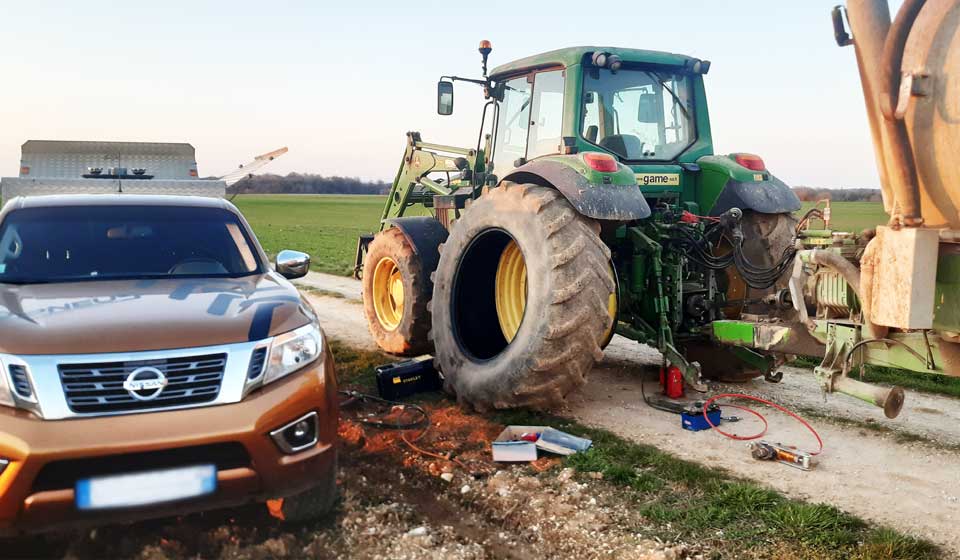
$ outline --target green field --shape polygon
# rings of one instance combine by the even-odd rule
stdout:
[[[889,217],[884,211],[882,204],[878,202],[837,202],[831,204],[832,218],[831,225],[834,230],[841,230],[859,232],[863,230],[887,223]],[[801,211],[797,213],[802,216],[814,203],[810,202],[804,202]],[[813,227],[820,227],[819,222],[814,222]]]
[[[233,200],[249,221],[265,250],[271,256],[284,249],[292,249],[309,253],[312,257],[312,268],[319,271],[342,275],[352,275],[358,235],[375,231],[383,208],[385,197],[379,196],[348,195],[244,195]]]
[[[234,200],[251,224],[268,254],[273,255],[284,248],[303,251],[313,255],[313,270],[342,275],[352,275],[358,235],[376,230],[385,200],[384,196],[347,195],[243,195]],[[886,222],[887,218],[880,203],[858,202],[833,203],[833,228],[859,231]],[[805,202],[803,212],[813,204]]]

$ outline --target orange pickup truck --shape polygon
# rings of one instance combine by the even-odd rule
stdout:
[[[335,503],[337,404],[334,364],[313,310],[288,280],[305,275],[311,262],[306,254],[283,250],[272,267],[242,214],[225,200],[194,197],[123,195],[71,195],[12,199],[0,213],[0,536],[148,518],[269,500],[273,514],[296,522],[326,513]]]

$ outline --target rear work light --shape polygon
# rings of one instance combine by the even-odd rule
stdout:
[[[740,165],[748,169],[755,171],[764,171],[766,168],[764,162],[759,156],[751,154],[735,154],[734,159]]]
[[[29,175],[30,171],[30,167],[28,166],[21,166],[20,170],[20,174],[23,175]]]
[[[609,172],[616,172],[618,168],[617,160],[612,155],[596,152],[585,152],[583,155],[584,160],[593,170],[606,173]]]

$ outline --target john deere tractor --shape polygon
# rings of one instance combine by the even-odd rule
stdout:
[[[428,143],[412,131],[376,235],[361,237],[356,258],[370,331],[384,350],[401,355],[433,352],[449,390],[474,407],[553,406],[581,383],[615,333],[657,348],[690,386],[703,391],[705,377],[736,381],[763,375],[776,382],[778,364],[798,353],[823,359],[815,372],[822,390],[852,395],[882,407],[889,418],[897,415],[903,403],[902,389],[871,386],[849,375],[858,365],[873,364],[960,376],[960,243],[955,164],[957,121],[948,115],[956,105],[954,65],[923,67],[923,60],[955,60],[959,18],[943,17],[958,1],[908,0],[893,24],[884,0],[849,0],[854,43],[845,29],[842,8],[833,13],[838,43],[855,45],[891,223],[859,234],[832,230],[829,207],[811,209],[797,221],[798,197],[753,154],[714,155],[704,82],[710,62],[671,53],[607,47],[573,47],[529,57],[486,71],[490,43],[481,42],[482,78],[442,77],[438,85],[438,113],[452,114],[456,81],[480,86],[486,99],[475,147],[462,148]],[[923,26],[941,29],[933,41]]]
[[[455,81],[479,85],[486,99],[476,147],[464,148],[426,143],[416,131],[407,134],[407,148],[382,215],[379,233],[360,238],[356,270],[363,280],[364,306],[372,334],[383,350],[405,356],[433,351],[450,390],[475,407],[553,406],[583,381],[614,333],[654,346],[697,387],[705,376],[744,379],[771,372],[777,359],[744,347],[722,348],[710,340],[710,323],[784,297],[784,272],[792,261],[798,200],[790,188],[769,172],[761,158],[750,154],[715,155],[703,79],[711,62],[676,54],[609,47],[573,47],[525,58],[486,72],[489,42],[481,45],[483,78],[442,77],[438,85],[438,113],[449,116],[453,110]],[[788,300],[766,314],[790,313]]]

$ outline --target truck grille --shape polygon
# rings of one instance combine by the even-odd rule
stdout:
[[[204,356],[182,357],[147,361],[75,364],[59,364],[58,368],[61,382],[68,406],[73,412],[84,414],[113,413],[200,404],[215,400],[218,395],[226,366],[227,354],[213,354]],[[152,368],[163,374],[168,382],[156,396],[148,400],[138,399],[124,387],[124,383],[132,372],[144,367]],[[140,396],[154,394],[154,389],[140,392]]]

